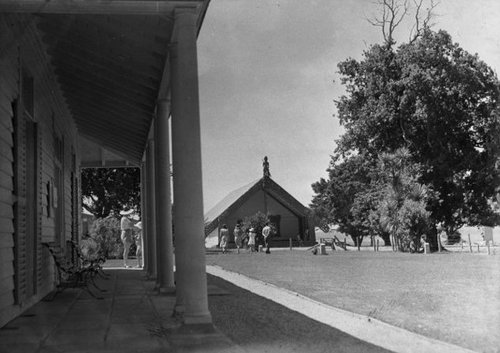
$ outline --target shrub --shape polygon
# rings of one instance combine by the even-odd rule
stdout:
[[[120,258],[123,253],[123,245],[120,238],[120,223],[118,219],[114,217],[107,217],[105,218],[97,218],[92,224],[89,230],[90,237],[95,240],[100,247],[106,258]]]
[[[247,217],[244,218],[243,223],[243,229],[246,231],[250,229],[250,228],[254,228],[256,233],[256,244],[260,244],[263,243],[262,232],[262,230],[267,222],[269,222],[269,220],[267,216],[263,213],[259,211],[257,213],[251,216]]]

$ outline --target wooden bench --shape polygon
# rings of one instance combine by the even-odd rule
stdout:
[[[57,281],[56,290],[49,300],[53,300],[56,295],[68,288],[80,288],[85,290],[93,297],[97,299],[103,299],[103,297],[95,293],[91,290],[90,286],[93,286],[97,291],[101,292],[101,290],[95,283],[95,277],[97,273],[96,269],[91,266],[84,266],[76,262],[72,262],[70,258],[66,257],[62,248],[54,243],[43,243],[48,249],[54,261],[55,266],[57,270]]]
[[[335,250],[335,248],[334,239],[332,238],[320,238],[320,244],[326,244],[324,245],[329,246],[333,249],[331,250]]]
[[[322,243],[326,245],[327,246],[329,246],[333,249],[331,250],[336,250],[336,247],[343,248],[341,249],[347,250],[347,246],[346,246],[345,242],[340,241],[337,237],[337,236],[334,235],[332,238],[320,238],[320,244]]]

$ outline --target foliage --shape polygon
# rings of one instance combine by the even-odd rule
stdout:
[[[98,245],[106,258],[118,258],[122,256],[123,252],[123,245],[121,241],[120,220],[113,216],[107,216],[109,217],[96,219],[92,224],[89,230],[89,235]],[[132,231],[137,232],[135,228]],[[130,252],[132,255],[133,251]]]
[[[389,246],[391,234],[397,242],[400,250],[407,251],[411,241],[419,241],[420,237],[428,231],[429,213],[426,209],[427,203],[435,195],[430,189],[417,181],[419,173],[419,167],[410,161],[411,155],[407,149],[401,149],[392,154],[388,153],[382,154],[375,165],[364,155],[352,156],[342,162],[332,165],[329,171],[329,182],[323,179],[312,185],[315,193],[311,206],[318,216],[323,218],[325,223],[331,223],[338,224],[339,231],[349,234],[356,245],[362,241],[365,236],[377,235],[383,238],[385,243]]]
[[[399,251],[409,251],[411,242],[416,244],[420,244],[420,240],[427,232],[429,228],[430,218],[430,213],[426,209],[427,203],[434,195],[430,189],[426,186],[421,184],[417,181],[418,175],[418,165],[411,163],[409,150],[402,148],[391,154],[387,153],[382,154],[379,160],[379,177],[383,180],[384,192],[380,194],[377,211],[372,212],[372,218],[379,217],[378,222],[396,241]]]
[[[343,233],[349,234],[357,245],[357,238],[362,238],[368,231],[366,222],[361,218],[355,217],[361,215],[352,213],[353,207],[359,211],[365,206],[357,196],[362,194],[368,190],[370,185],[370,174],[371,166],[363,156],[353,156],[341,162],[336,164],[332,162],[328,170],[329,176],[329,181],[322,178],[311,186],[316,194],[313,198],[312,202],[310,206],[313,210],[316,217],[322,220],[321,225],[335,224],[338,225],[338,230]]]
[[[140,168],[84,168],[82,171],[82,190],[83,202],[82,206],[96,217],[99,218],[105,217],[114,211],[116,214],[124,208],[132,208],[139,211],[140,199]]]
[[[250,228],[254,228],[254,229],[256,233],[256,244],[263,243],[262,232],[262,230],[267,222],[269,222],[269,220],[268,216],[263,213],[259,211],[255,214],[244,218],[242,223],[243,225],[243,229],[246,231],[250,229]]]
[[[330,183],[332,179],[331,170],[355,158],[364,158],[368,164],[374,161],[384,152],[391,152],[406,146],[412,157],[412,161],[422,166],[418,181],[421,185],[428,185],[439,196],[430,200],[428,206],[434,226],[433,236],[435,245],[437,224],[443,226],[449,235],[464,224],[477,225],[493,225],[500,221],[489,203],[500,184],[500,178],[497,167],[500,129],[499,114],[500,87],[496,73],[476,56],[470,54],[452,42],[451,37],[444,31],[434,32],[426,28],[416,40],[409,44],[404,44],[395,49],[386,45],[374,45],[364,52],[362,61],[348,59],[338,65],[347,93],[336,102],[340,121],[346,131],[338,142],[329,171],[330,181],[321,181],[312,188],[321,194],[315,201],[322,205],[332,202],[320,199],[336,197],[346,198],[346,204],[351,205],[352,197]],[[339,218],[339,214],[350,212],[337,207],[331,209],[332,214],[325,210],[321,210],[324,216]],[[354,174],[351,179],[353,183],[358,182],[359,176]]]
[[[244,218],[242,224],[243,222],[243,228],[245,231],[251,229],[249,228],[254,228],[256,232],[256,234],[261,234],[262,230],[267,222],[269,222],[269,218],[263,213],[259,211],[255,214]]]

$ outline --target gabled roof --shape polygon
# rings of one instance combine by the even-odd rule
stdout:
[[[221,219],[223,219],[225,215],[229,214],[238,208],[252,196],[256,191],[263,190],[289,210],[298,216],[307,216],[308,208],[304,206],[297,200],[269,177],[264,177],[260,179],[244,186],[231,192],[211,209],[205,214],[205,235],[210,234],[219,224]]]
[[[250,190],[254,186],[260,181],[260,179],[250,183],[231,192],[208,211],[205,215],[205,222],[211,222],[220,216],[234,203]]]

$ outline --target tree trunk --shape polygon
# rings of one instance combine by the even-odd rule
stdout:
[[[390,233],[386,232],[383,233],[379,236],[383,239],[385,247],[386,246],[391,246],[391,238]]]
[[[427,235],[427,239],[426,240],[429,244],[431,252],[435,252],[438,251],[438,238],[437,240],[438,233],[436,225],[433,225]]]

